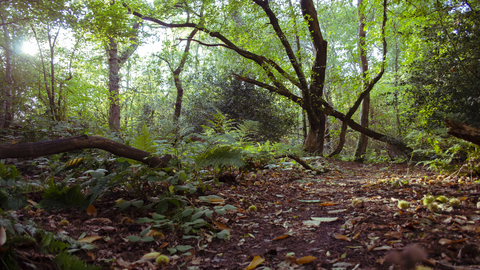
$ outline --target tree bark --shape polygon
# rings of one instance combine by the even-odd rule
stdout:
[[[0,145],[0,159],[11,158],[18,158],[33,157],[56,154],[76,150],[80,150],[90,148],[96,148],[108,151],[109,152],[118,156],[129,158],[143,163],[153,168],[160,167],[166,167],[172,155],[166,155],[163,157],[159,157],[153,156],[149,153],[142,150],[125,145],[106,138],[93,136],[82,135],[73,137],[54,140],[30,143],[5,145]]]
[[[12,51],[11,50],[9,33],[5,22],[3,16],[0,15],[4,32],[5,46],[5,54],[6,58],[5,69],[6,82],[5,93],[5,99],[0,101],[2,107],[3,117],[3,123],[2,128],[8,128],[13,121],[14,114],[12,110],[12,94],[13,82],[11,72],[12,65],[11,60]]]
[[[465,124],[448,119],[443,120],[447,126],[451,128],[450,129],[447,133],[453,136],[473,143],[480,146],[480,129],[469,126]]]
[[[363,0],[358,0],[359,29],[359,48],[361,65],[363,84],[367,84],[368,62],[366,48],[366,41],[365,20],[366,20],[362,5],[363,5]],[[368,137],[361,133],[360,132],[354,156],[355,161],[359,162],[363,162],[365,160],[365,156],[368,143]],[[362,102],[362,106],[360,120],[360,124],[368,129],[369,123],[370,97],[370,92],[365,97]]]
[[[307,112],[310,127],[305,144],[305,150],[311,153],[316,153],[323,156],[326,124],[326,118],[322,104],[324,103],[323,97],[323,92],[327,60],[327,41],[324,40],[319,25],[316,9],[312,0],[301,0],[300,5],[302,10],[302,14],[308,25],[311,38],[312,39],[315,51],[315,59],[311,69],[312,69],[311,81],[308,91],[302,91],[304,102],[304,108]]]
[[[115,131],[119,131],[120,127],[121,114],[120,109],[120,100],[119,96],[120,82],[120,76],[119,74],[121,66],[125,63],[138,47],[138,34],[134,35],[136,36],[130,39],[131,43],[129,47],[124,50],[119,57],[118,50],[118,45],[116,41],[113,37],[109,37],[109,43],[106,47],[106,51],[108,56],[109,72],[109,81],[108,85],[109,89],[109,100],[110,104],[109,113],[109,126],[111,130]],[[133,28],[133,29],[137,30],[142,23],[136,23]]]
[[[194,29],[190,34],[187,39],[187,43],[184,50],[180,64],[173,72],[173,77],[174,81],[177,91],[177,96],[175,105],[174,118],[174,122],[178,122],[179,118],[180,118],[182,106],[183,96],[184,91],[180,77],[180,75],[183,70],[186,63],[186,62],[190,48],[191,42],[193,38],[198,31],[198,29]]]
[[[109,43],[107,47],[108,60],[109,70],[109,81],[108,85],[109,93],[109,101],[110,103],[108,124],[109,122],[109,128],[114,131],[119,131],[120,127],[120,115],[119,92],[119,80],[120,82],[119,73],[120,67],[119,63],[118,54],[118,47],[117,43],[114,38],[109,38]]]

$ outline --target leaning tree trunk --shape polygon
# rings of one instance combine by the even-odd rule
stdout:
[[[175,105],[174,116],[174,122],[176,122],[177,123],[181,115],[183,97],[184,91],[180,77],[180,75],[183,70],[187,60],[191,44],[191,42],[193,38],[198,31],[198,29],[194,29],[190,34],[187,39],[187,41],[182,57],[180,64],[177,69],[176,69],[172,72],[174,81],[177,91],[177,96]]]

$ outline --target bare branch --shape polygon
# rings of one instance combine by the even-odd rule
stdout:
[[[303,99],[297,96],[286,89],[278,88],[247,77],[242,76],[238,74],[232,74],[234,75],[236,79],[252,84],[265,89],[273,93],[275,93],[283,96],[300,105],[303,103]]]
[[[302,88],[300,83],[293,77],[289,74],[274,61],[265,57],[256,54],[242,49],[237,46],[227,38],[218,32],[213,32],[204,27],[194,23],[182,23],[178,24],[174,23],[167,23],[152,17],[144,16],[138,12],[134,11],[130,13],[146,21],[150,21],[162,26],[172,28],[183,28],[187,27],[194,28],[222,41],[226,45],[219,45],[234,51],[238,54],[246,58],[254,61],[261,66],[265,63],[271,66],[285,78],[298,87]],[[130,10],[126,4],[123,5]]]

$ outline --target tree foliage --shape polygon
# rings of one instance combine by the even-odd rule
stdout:
[[[478,95],[480,86],[480,50],[478,46],[480,42],[480,12],[476,10],[471,10],[466,5],[453,7],[446,5],[435,6],[434,12],[438,14],[437,23],[424,27],[420,38],[424,48],[419,53],[418,57],[409,67],[408,77],[404,82],[409,84],[407,94],[412,98],[415,105],[410,112],[412,117],[420,117],[424,119],[424,125],[431,127],[439,126],[441,121],[447,116],[472,124],[479,124],[478,116],[480,112],[480,96]]]

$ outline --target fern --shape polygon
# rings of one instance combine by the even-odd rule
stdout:
[[[44,253],[57,253],[54,259],[55,264],[57,265],[58,269],[73,270],[88,270],[101,269],[101,267],[93,266],[87,264],[82,260],[68,253],[69,244],[68,244],[56,239],[54,234],[48,232],[43,236],[40,248]]]
[[[247,120],[242,123],[238,125],[238,126],[235,130],[238,135],[238,138],[240,142],[245,141],[250,141],[254,139],[259,133],[260,127],[259,122],[250,120]]]
[[[111,186],[111,182],[113,174],[110,174],[110,175],[102,177],[93,182],[93,187],[90,188],[89,191],[88,195],[89,201],[88,205],[91,205],[98,198],[107,190],[112,187]]]
[[[101,267],[99,266],[95,266],[89,265],[82,260],[75,256],[68,254],[67,250],[65,249],[61,251],[55,256],[54,262],[60,270],[94,270],[101,269]]]
[[[156,151],[156,148],[150,133],[148,130],[146,125],[144,124],[141,131],[137,137],[135,137],[132,146],[136,148],[140,149],[149,153],[152,153]]]
[[[0,163],[0,179],[6,180],[9,179],[13,179],[18,180],[20,177],[21,179],[21,175],[18,171],[14,165],[5,166],[3,163]]]
[[[238,148],[234,148],[230,146],[224,145],[219,145],[202,154],[198,155],[195,159],[195,162],[198,167],[204,167],[211,166],[214,168],[225,168],[231,166],[238,168],[246,164],[243,160],[242,150]]]
[[[89,205],[89,201],[86,196],[82,192],[81,187],[77,184],[70,187],[66,187],[65,184],[58,184],[53,182],[51,179],[49,185],[45,190],[43,196],[42,194],[43,199],[40,204],[46,209],[56,209],[56,210],[69,208],[74,207],[82,211],[86,209]]]
[[[30,185],[23,181],[22,181],[20,173],[17,171],[16,167],[12,165],[6,166],[2,163],[0,163],[0,207],[3,209],[8,209],[19,210],[27,205],[26,197],[22,194],[27,191]]]

